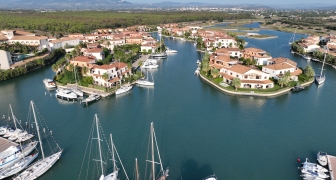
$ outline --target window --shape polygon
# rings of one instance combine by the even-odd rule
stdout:
[[[232,75],[232,73],[229,74]]]
[[[267,79],[267,76],[265,76],[264,79]]]
[[[256,79],[259,79],[261,77],[257,76],[256,75]]]
[[[240,75],[236,75],[237,79],[239,76]]]
[[[248,79],[248,76],[246,74],[244,78],[247,79]]]

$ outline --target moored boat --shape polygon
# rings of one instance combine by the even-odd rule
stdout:
[[[97,101],[101,98],[101,95],[94,93],[96,94],[93,94],[89,95],[89,97],[83,100],[82,103],[86,104],[87,106],[87,104],[92,102]]]
[[[55,82],[51,79],[47,79],[47,78],[43,80],[44,85],[45,83],[46,88],[50,89],[55,88],[57,87]]]
[[[115,93],[116,95],[120,94],[125,93],[131,90],[133,86],[130,84],[125,84],[121,86]]]
[[[173,50],[167,47],[166,51],[164,52],[169,53],[177,53],[177,50]]]
[[[66,89],[60,88],[56,90],[56,94],[55,95],[57,98],[71,100],[77,100],[77,94],[76,94],[69,89]]]
[[[292,88],[291,87],[291,91],[296,92],[304,90],[305,88],[299,84],[298,84]]]
[[[327,157],[327,153],[319,151],[317,154],[317,160],[319,163],[320,164],[323,166],[326,166],[328,163]]]

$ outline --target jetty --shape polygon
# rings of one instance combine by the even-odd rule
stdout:
[[[330,174],[330,178],[331,180],[335,180],[336,176],[336,158],[335,156],[327,155],[328,162],[328,166]],[[333,170],[335,170],[335,173],[333,173]]]
[[[147,60],[150,55],[143,55],[133,63],[132,64],[132,69],[137,69],[139,67],[139,63],[140,61],[145,62],[143,61]]]
[[[105,98],[115,93],[113,92],[106,92],[102,90],[92,88],[81,86],[79,86],[81,90],[82,90],[84,94],[89,95],[93,94],[97,94],[101,95],[101,97]],[[60,85],[57,85],[58,87],[63,88],[69,88],[75,86],[74,84],[68,84],[64,86]]]
[[[0,152],[2,152],[9,148],[11,146],[18,146],[18,144],[14,142],[8,140],[8,139],[1,137],[0,138]]]

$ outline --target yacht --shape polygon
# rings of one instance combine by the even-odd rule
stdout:
[[[132,85],[130,84],[126,84],[124,85],[123,85],[118,89],[117,90],[115,93],[116,95],[128,92],[129,91],[132,89]]]
[[[8,128],[6,132],[3,136],[3,137],[7,138],[14,134],[15,130],[11,128]]]
[[[154,53],[150,55],[153,57],[167,57],[167,56],[166,52],[157,52],[159,53]]]
[[[203,179],[204,180],[217,180],[217,177],[214,175],[210,175],[212,176],[209,176]]]
[[[77,94],[76,94],[69,89],[62,89],[60,88],[56,90],[56,95],[55,93],[56,98],[71,100],[77,100]]]
[[[69,90],[70,90],[78,96],[81,97],[83,97],[84,94],[82,90],[78,88],[78,86],[74,87],[69,88]]]
[[[169,53],[177,53],[177,50],[173,50],[167,47],[166,51],[164,52]]]
[[[327,153],[319,151],[317,154],[317,159],[320,165],[321,164],[322,166],[326,166],[328,163],[327,157]]]
[[[0,136],[5,135],[7,133],[8,129],[9,129],[11,128],[7,125],[8,126],[4,126],[0,127]]]
[[[325,173],[329,171],[327,169],[321,166],[314,163],[309,162],[308,158],[305,159],[307,160],[303,163],[302,164],[300,169],[302,174],[307,174],[307,176],[311,176],[316,178],[320,178],[324,179],[329,177],[330,176]]]
[[[19,135],[15,142],[19,143],[22,142],[26,141],[32,138],[33,137],[35,136],[32,134],[30,134],[26,131],[25,131],[20,134]]]
[[[325,75],[323,75],[323,70],[325,69],[323,69],[326,57],[326,52],[324,55],[324,60],[323,61],[321,70],[320,75],[316,75],[315,80],[315,82],[319,85],[323,83],[324,83],[325,79]]]
[[[35,153],[28,156],[24,157],[14,164],[13,164],[7,168],[3,169],[5,170],[0,171],[0,179],[4,179],[5,178],[13,175],[19,172],[25,168],[33,161],[38,157],[38,153]]]
[[[307,60],[311,60],[311,57],[310,57],[306,55],[302,55],[303,58]]]
[[[304,90],[305,88],[299,84],[298,84],[292,88],[291,87],[291,91],[296,92]]]
[[[90,103],[94,101],[98,101],[101,97],[101,95],[94,93],[96,94],[93,94],[89,95],[89,97],[83,100],[82,103],[86,104],[86,106],[89,102]]]
[[[141,67],[142,68],[148,68],[149,69],[154,68],[158,68],[157,61],[155,61],[147,59],[143,64]]]
[[[51,79],[44,79],[43,82],[45,84],[46,88],[50,89],[55,88],[57,87],[55,82]]]

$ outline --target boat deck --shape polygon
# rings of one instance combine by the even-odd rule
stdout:
[[[8,140],[8,139],[1,137],[0,138],[0,152],[2,152],[9,148],[11,146],[17,146],[18,144],[14,142]]]
[[[331,180],[335,180],[336,176],[336,158],[335,156],[327,155],[328,159],[327,157],[328,161],[328,165],[330,173],[330,178]],[[335,170],[335,173],[333,173],[333,170]]]

